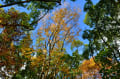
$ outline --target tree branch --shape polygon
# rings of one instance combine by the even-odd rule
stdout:
[[[10,3],[11,4],[1,5],[0,8],[1,8],[10,6],[20,4],[32,2],[33,0],[25,0],[27,1],[22,1]],[[60,0],[58,1],[51,0],[53,1],[49,0],[34,0],[34,1],[38,1],[41,2],[39,1],[43,2],[41,1],[46,2],[55,2],[61,4],[61,1]]]
[[[30,25],[34,25],[34,24],[39,22],[41,19],[45,17],[45,16],[49,11],[48,9],[47,12],[44,12],[46,13],[37,20],[31,23]]]

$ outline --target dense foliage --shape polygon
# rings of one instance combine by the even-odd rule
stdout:
[[[85,0],[87,1],[85,5],[84,9],[87,13],[84,22],[92,28],[92,30],[87,29],[89,30],[84,31],[83,38],[87,39],[89,40],[89,44],[87,49],[85,50],[84,55],[96,55],[95,60],[96,58],[96,62],[101,62],[102,66],[101,73],[104,73],[103,78],[109,78],[107,77],[115,78],[119,78],[120,68],[120,48],[119,50],[120,42],[119,44],[120,38],[120,30],[119,26],[120,20],[119,15],[120,11],[119,9],[120,7],[119,2],[120,4],[119,0],[101,0],[95,5],[94,6],[91,0]],[[113,75],[114,73],[114,77]],[[87,53],[88,52],[90,53]]]
[[[94,6],[91,0],[87,0],[84,6],[84,10],[86,13],[84,23],[89,26],[89,29],[84,30],[83,38],[88,40],[90,44],[84,44],[80,39],[81,29],[79,23],[81,9],[74,7],[67,6],[56,8],[61,5],[66,0],[1,0],[0,9],[0,77],[4,79],[61,79],[75,79],[79,77],[83,79],[94,78],[100,78],[107,79],[105,78],[119,79],[120,75],[120,33],[119,35],[120,29],[120,9],[119,0],[101,0],[96,4]],[[20,8],[18,12],[16,6]],[[83,51],[82,56],[79,52]],[[27,11],[21,11],[20,9],[25,10]],[[70,1],[76,1],[72,0]]]

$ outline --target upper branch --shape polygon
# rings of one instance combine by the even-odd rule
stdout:
[[[0,8],[6,7],[19,4],[28,3],[34,0],[28,0],[24,1],[14,2],[9,4],[1,5]],[[61,0],[35,0],[33,1],[38,1],[41,2],[39,1],[48,2],[55,2],[61,4]]]

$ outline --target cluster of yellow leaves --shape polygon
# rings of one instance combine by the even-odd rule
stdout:
[[[44,59],[45,61],[45,56],[43,55],[39,55],[41,56],[33,57],[35,56],[31,57],[31,66],[34,67],[38,67],[43,64]]]
[[[64,52],[52,52],[51,55],[51,63],[54,63],[52,64],[57,66],[57,67],[61,65],[62,61],[60,58],[64,55]]]
[[[89,59],[91,60],[84,60],[80,68],[81,68],[83,72],[87,72],[96,70],[100,70],[100,64],[97,64],[95,63],[93,58]]]
[[[40,67],[44,66],[44,67],[48,64],[48,60],[46,58],[47,54],[47,50],[44,48],[43,50],[39,49],[35,50],[35,52],[39,52],[40,55],[37,55],[31,56],[30,62],[31,60],[31,67]]]
[[[30,57],[31,59],[31,54],[33,53],[33,49],[31,48],[21,48],[22,54],[22,56],[24,56],[29,59]]]
[[[82,64],[79,68],[81,71],[82,69],[83,76],[84,78],[82,79],[85,79],[89,77],[90,76],[96,75],[95,74],[100,76],[101,77],[99,73],[98,73],[101,67],[101,64],[96,64],[94,61],[94,57],[88,60],[84,60]]]

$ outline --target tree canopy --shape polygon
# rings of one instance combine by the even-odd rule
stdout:
[[[81,10],[77,7],[74,7],[70,5],[61,6],[66,0],[1,0],[0,3],[0,78],[11,79],[77,79],[99,78],[107,79],[105,78],[119,79],[120,75],[120,33],[119,35],[120,29],[120,9],[119,0],[99,0],[99,3],[93,4],[92,0],[85,0],[86,2],[84,5],[84,10],[86,14],[83,22],[90,28],[82,30],[80,18],[81,14]],[[89,43],[85,43],[83,39],[87,39]],[[81,41],[81,33],[83,38]],[[77,1],[75,0],[69,0],[72,1]]]
[[[89,44],[87,49],[87,52],[84,52],[84,55],[91,55],[97,54],[96,57],[96,62],[101,62],[103,67],[104,68],[100,71],[104,73],[104,78],[107,78],[108,76],[105,74],[109,74],[112,73],[117,72],[115,76],[114,77],[117,78],[119,77],[119,69],[118,65],[120,65],[120,52],[119,45],[120,47],[119,38],[120,40],[119,35],[120,35],[119,32],[119,12],[120,14],[119,7],[120,9],[119,1],[117,0],[101,0],[95,5],[94,6],[91,0],[85,0],[87,1],[84,7],[84,11],[88,12],[87,13],[85,17],[85,18],[84,22],[92,28],[92,30],[87,29],[89,30],[84,31],[83,38],[87,39],[89,40]],[[108,70],[107,66],[111,66],[110,70],[109,68]],[[112,75],[109,75],[110,78],[110,76],[113,77]],[[87,53],[88,52],[90,53]]]

